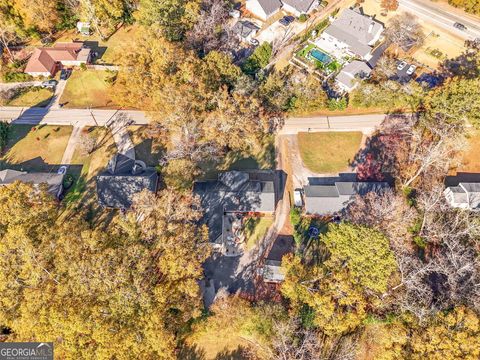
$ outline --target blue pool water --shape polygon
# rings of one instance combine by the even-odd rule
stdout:
[[[330,57],[328,55],[317,49],[313,49],[310,51],[310,55],[317,60],[325,64],[327,64],[331,62],[332,61]]]

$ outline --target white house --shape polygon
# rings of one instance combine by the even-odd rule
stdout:
[[[450,206],[466,210],[473,210],[477,211],[480,210],[480,183],[460,183],[456,186],[452,186],[448,187],[444,190],[444,195],[446,199]]]
[[[246,0],[246,9],[256,17],[264,21],[265,21],[272,16],[279,12],[282,6],[281,0]]]
[[[320,5],[318,0],[282,0],[283,6],[283,10],[297,17],[303,14],[309,14]]]
[[[356,88],[359,84],[360,80],[367,78],[370,74],[372,70],[366,63],[362,61],[355,60],[345,66],[335,78],[336,83],[339,88],[344,91],[349,92]]]
[[[346,8],[337,19],[332,22],[315,42],[318,47],[338,57],[344,56],[357,57],[363,60],[367,61],[371,58],[371,54],[373,47],[379,40],[384,29],[383,25],[372,18],[357,11]]]

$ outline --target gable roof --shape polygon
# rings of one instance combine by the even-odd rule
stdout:
[[[256,32],[260,29],[256,25],[249,21],[245,21],[241,20],[243,21],[237,21],[237,23],[233,26],[232,31],[237,34],[243,38],[245,38],[249,36],[252,32]]]
[[[467,205],[469,209],[475,210],[480,209],[480,183],[466,183],[461,182],[456,186],[450,186],[445,190],[449,190],[449,195],[453,201],[456,205],[462,204],[463,205]]]
[[[264,11],[267,16],[271,15],[277,11],[282,7],[282,4],[280,0],[256,0]]]
[[[355,60],[350,63],[346,65],[336,77],[336,81],[343,85],[349,89],[353,87],[357,77],[364,78],[370,75],[372,70],[366,63],[362,61]]]
[[[97,176],[96,183],[97,195],[100,205],[110,208],[123,209],[127,209],[131,207],[134,195],[145,189],[154,192],[156,191],[158,182],[158,175],[155,169],[151,168],[142,168],[138,167],[138,162],[122,154],[117,154],[110,160],[107,170]]]
[[[249,173],[234,171],[220,174],[218,180],[198,182],[195,182],[193,192],[199,196],[204,213],[202,221],[208,225],[210,240],[213,241],[221,235],[222,231],[222,219],[225,211],[232,212],[273,212],[275,209],[275,195],[273,178],[273,174],[270,176],[271,180],[252,180]]]
[[[379,32],[383,31],[383,25],[373,19],[354,10],[347,8],[340,15],[330,26],[325,29],[325,33],[345,43],[350,47],[352,51],[361,56],[366,56],[371,50],[370,42],[375,39]]]
[[[334,184],[328,185],[309,185],[304,188],[305,198],[305,209],[307,213],[314,214],[323,215],[335,213],[343,210],[356,195],[364,195],[367,193],[372,191],[379,192],[389,187],[388,183],[384,182],[335,182]]]
[[[30,173],[9,169],[5,169],[7,170],[0,171],[0,185],[7,185],[18,181],[32,184],[36,186],[46,183],[48,192],[56,196],[58,195],[63,185],[63,181],[64,175],[55,173]]]
[[[295,9],[301,13],[307,13],[310,9],[312,5],[316,0],[282,0],[283,3],[288,5]]]
[[[26,66],[25,71],[26,73],[35,72],[48,72],[52,75],[55,71],[56,62],[69,61],[87,61],[91,50],[87,48],[83,48],[83,42],[73,42],[71,43],[58,43],[51,47],[43,47],[35,49]]]

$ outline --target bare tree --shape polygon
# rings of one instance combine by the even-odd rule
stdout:
[[[379,59],[374,71],[374,75],[379,79],[388,79],[393,77],[397,73],[395,60],[388,56],[384,55]]]
[[[330,338],[312,329],[307,329],[301,326],[298,319],[290,318],[285,321],[274,321],[274,338],[271,345],[270,354],[270,359],[281,360],[353,360],[355,357],[355,343],[352,338],[342,337]]]
[[[82,133],[79,139],[79,144],[81,151],[83,155],[88,155],[92,153],[96,148],[97,142],[95,138],[88,133]]]
[[[432,119],[427,119],[412,129],[411,140],[412,150],[409,155],[409,161],[416,169],[410,176],[406,178],[403,185],[406,187],[410,186],[418,177],[426,172],[440,172],[441,177],[458,159],[457,155],[467,146],[465,131],[463,124],[450,124]]]
[[[9,57],[9,61],[11,62],[15,61],[12,53],[9,47],[12,44],[19,40],[19,39],[15,30],[15,26],[0,23],[0,44],[3,49],[8,53]]]
[[[229,8],[229,3],[221,0],[205,0],[202,4],[199,18],[191,31],[186,34],[186,41],[189,46],[197,51],[202,55],[204,55],[213,50],[229,50],[235,48],[238,44],[238,38],[233,34],[228,26]]]
[[[404,50],[407,51],[415,46],[420,46],[423,44],[425,37],[421,26],[414,15],[409,13],[403,13],[398,15],[397,15],[390,20],[389,26],[386,31],[385,35],[388,41],[395,44]]]

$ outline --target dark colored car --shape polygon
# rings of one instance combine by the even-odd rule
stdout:
[[[457,22],[453,24],[454,27],[460,30],[465,31],[467,30],[467,27],[464,25],[460,23]]]
[[[71,73],[71,70],[69,69],[63,69],[61,70],[60,79],[63,80],[67,80]]]
[[[293,16],[285,16],[279,20],[279,23],[284,26],[286,27],[290,25],[295,19]]]

